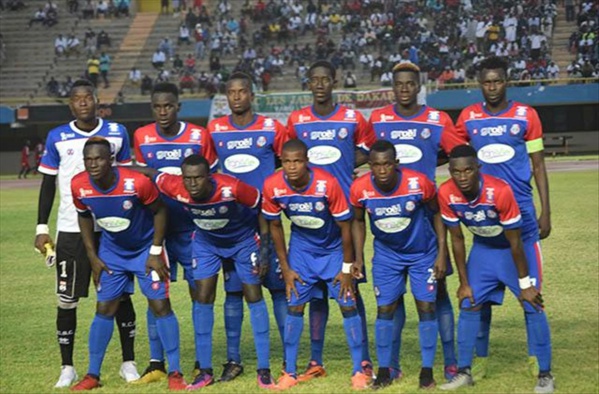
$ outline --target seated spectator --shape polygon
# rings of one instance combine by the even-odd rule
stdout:
[[[167,82],[169,82],[170,78],[170,73],[168,70],[164,69],[160,69],[156,79],[156,83]]]
[[[190,33],[189,29],[186,24],[182,23],[179,28],[179,31],[178,44],[187,43],[189,46],[191,43],[190,37]]]
[[[82,15],[83,19],[93,19],[95,16],[95,2],[94,4],[92,0],[85,0],[85,3],[82,9]]]
[[[34,23],[40,23],[45,26],[46,20],[46,14],[43,10],[42,8],[38,8],[38,9],[34,14],[33,18],[29,20],[29,27],[31,28]]]
[[[448,66],[446,66],[444,70],[439,76],[438,80],[440,84],[444,84],[453,82],[454,77],[454,73],[452,69]]]
[[[209,68],[211,72],[215,72],[220,70],[221,66],[220,62],[220,58],[216,55],[212,55],[210,58],[209,64]]]
[[[111,47],[111,39],[108,34],[103,30],[101,30],[97,38],[97,43],[98,49],[102,49],[103,46]]]
[[[130,16],[130,0],[116,0],[116,3],[115,16],[119,17],[122,15],[128,17]]]
[[[49,8],[49,9],[46,13],[45,21],[42,23],[48,27],[52,27],[58,23],[58,14],[56,8]]]
[[[164,53],[167,58],[172,59],[174,55],[174,51],[173,46],[171,40],[167,37],[165,37],[160,43],[157,48]]]
[[[592,78],[596,77],[596,75],[594,71],[594,67],[592,65],[589,60],[585,60],[584,64],[583,65],[580,69],[580,71],[582,78]]]
[[[205,71],[202,71],[199,76],[198,79],[198,85],[199,89],[207,89],[208,85],[209,78]]]
[[[141,81],[140,92],[141,90],[141,95],[144,95],[151,92],[153,88],[153,82],[151,78],[146,74]]]
[[[6,8],[11,11],[18,11],[22,9],[26,8],[26,6],[23,0],[9,0],[6,4]]]
[[[55,53],[57,56],[61,56],[66,53],[65,52],[67,48],[67,39],[61,34],[59,34],[55,40],[54,47],[55,45]]]
[[[164,67],[165,61],[166,61],[166,57],[164,53],[159,49],[157,49],[154,53],[152,57],[152,64],[154,68],[158,70]]]
[[[128,81],[131,85],[135,86],[139,86],[141,83],[141,74],[140,70],[133,66],[129,73],[128,77]]]
[[[559,78],[559,74],[560,70],[559,67],[555,62],[551,61],[547,69],[547,75],[549,79],[554,79],[554,80]]]
[[[390,87],[392,83],[393,77],[391,70],[386,72],[382,73],[380,78],[381,86],[386,87]]]
[[[84,47],[85,51],[88,56],[92,54],[96,53],[97,47],[97,36],[94,31],[90,28],[89,27],[85,34],[84,41]]]
[[[456,83],[464,83],[466,78],[466,74],[465,69],[461,66],[460,66],[454,71],[453,82]]]
[[[192,94],[193,94],[196,87],[196,82],[192,74],[188,72],[186,72],[180,77],[179,82],[179,88],[182,93],[185,89],[189,89],[191,93]]]
[[[357,86],[357,80],[355,76],[351,71],[347,71],[346,75],[344,76],[343,85],[344,88],[356,88]]]
[[[67,57],[75,53],[78,58],[80,54],[80,42],[78,38],[72,34],[68,37],[67,44],[67,51],[66,53]]]
[[[283,67],[284,65],[284,61],[281,57],[280,55],[276,55],[272,61],[271,64],[271,70],[273,75],[275,74],[284,75]]]
[[[267,92],[268,90],[268,88],[272,78],[272,76],[269,70],[265,70],[261,72],[260,79],[262,86],[262,90],[263,92]]]
[[[67,75],[65,82],[61,83],[59,83],[58,93],[58,97],[63,98],[64,98],[68,97],[71,90],[74,82],[73,82],[71,77]]]
[[[107,0],[98,0],[98,2],[96,8],[96,14],[97,18],[104,19],[108,14],[109,9],[109,5]]]
[[[52,78],[47,82],[46,87],[47,94],[52,97],[58,97],[59,89],[59,85],[58,81],[56,81],[54,77],[50,77]]]
[[[189,53],[187,57],[185,60],[185,65],[184,63],[185,68],[185,72],[192,73],[192,74],[195,73],[196,61],[194,57],[190,54]]]

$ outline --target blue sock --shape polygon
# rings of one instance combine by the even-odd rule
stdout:
[[[492,317],[492,309],[491,304],[484,304],[480,312],[480,327],[477,335],[475,348],[477,357],[487,357],[489,349],[490,328]]]
[[[353,311],[343,313],[343,323],[348,345],[353,363],[353,369],[352,376],[357,372],[361,372],[362,350],[363,339],[362,334],[362,320],[356,309]]]
[[[150,354],[150,360],[164,362],[164,351],[158,333],[156,325],[156,320],[153,313],[148,307],[146,314],[147,320],[147,328],[149,344]]]
[[[193,332],[192,330],[193,335],[195,355],[196,359],[195,361],[199,364],[199,360],[197,358],[197,350],[199,349],[198,338],[195,334],[196,330],[196,320],[194,316],[194,303],[192,300],[191,307],[191,313],[193,328]]]
[[[300,339],[303,329],[303,314],[288,312],[286,319],[285,332],[284,338],[286,357],[286,372],[290,374],[296,374],[296,366]]]
[[[159,336],[166,354],[166,358],[168,362],[168,372],[181,372],[180,363],[180,337],[178,320],[175,314],[172,312],[167,315],[162,317],[156,317],[156,325]]]
[[[363,299],[360,293],[358,291],[356,299],[356,303],[357,309],[361,319],[362,333],[362,361],[371,361],[370,357],[368,337],[367,322],[365,307]]]
[[[99,377],[102,363],[109,343],[113,333],[114,327],[114,318],[96,313],[90,329],[88,342],[89,344],[89,366],[88,373]]]
[[[444,359],[444,365],[446,366],[458,364],[457,363],[455,352],[454,336],[455,326],[453,308],[449,296],[446,294],[441,298],[436,300],[437,319],[438,319],[440,338],[442,343]]]
[[[549,372],[551,369],[552,349],[549,326],[545,312],[533,312],[531,313],[525,313],[526,323],[531,339],[533,352],[536,356],[539,364],[539,372]]]
[[[477,333],[480,333],[481,317],[482,311],[474,311],[462,310],[459,315],[458,324],[458,367],[461,368],[469,367],[472,365],[473,353],[473,349],[478,340]]]
[[[314,299],[310,301],[309,310],[311,348],[311,360],[315,361],[318,365],[323,365],[323,358],[322,357],[324,344],[325,330],[329,315],[329,308],[328,299]]]
[[[393,314],[388,314],[391,316],[384,316],[379,314],[375,322],[375,338],[378,362],[380,368],[387,368],[391,366],[392,338],[394,327]]]
[[[226,293],[225,301],[224,304],[225,326],[227,341],[227,361],[231,360],[241,364],[240,346],[244,310],[243,309],[243,297],[241,293]]]
[[[420,314],[419,329],[419,340],[421,349],[422,365],[423,368],[431,368],[433,367],[436,350],[438,331],[438,323],[436,313],[432,312],[433,313],[424,313]]]
[[[265,302],[263,299],[254,303],[247,303],[250,311],[250,319],[254,337],[257,359],[257,369],[265,369],[270,368],[269,361],[270,342],[269,341],[269,319],[267,307]]]
[[[400,363],[401,341],[402,332],[404,327],[406,318],[405,307],[403,296],[398,302],[398,304],[394,315],[393,326],[392,343],[391,358],[390,367],[401,370]]]
[[[285,328],[285,322],[287,314],[287,303],[285,291],[272,291],[271,295],[273,306],[273,311],[283,347],[283,360],[285,360],[284,334]]]
[[[193,313],[194,321],[194,326],[197,346],[196,347],[196,360],[199,361],[201,368],[212,368],[212,337],[214,322],[214,304],[201,304],[194,300],[193,305],[194,309]]]

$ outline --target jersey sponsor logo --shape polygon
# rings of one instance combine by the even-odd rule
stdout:
[[[60,133],[61,141],[69,140],[67,139],[71,138],[75,138],[75,133],[68,133],[62,132]]]
[[[482,117],[482,113],[477,113],[473,111],[470,111],[469,116],[470,119],[475,119],[480,118]]]
[[[222,125],[218,123],[217,123],[214,125],[215,131],[224,131],[228,130],[228,126],[226,125]]]
[[[409,177],[408,180],[408,189],[411,191],[415,191],[420,190],[421,186],[420,188],[419,178],[417,177]]]
[[[459,196],[453,195],[455,194],[450,194],[449,199],[450,199],[450,203],[455,204],[453,203],[458,203],[463,202],[463,198]]]
[[[192,208],[191,211],[194,215],[198,216],[207,217],[211,217],[216,215],[216,210],[215,208],[203,209]]]
[[[396,156],[400,163],[401,164],[409,164],[417,162],[421,160],[423,156],[422,151],[417,147],[412,145],[404,144],[396,144],[395,147],[396,152]]]
[[[519,125],[517,124],[513,124],[510,128],[510,134],[515,136],[515,135],[519,134],[520,130],[521,130]]]
[[[196,128],[192,128],[191,130],[190,139],[192,141],[199,141],[201,138],[201,130]]]
[[[380,216],[395,216],[401,214],[402,209],[400,204],[394,204],[394,205],[387,207],[379,207],[375,208],[375,215]]]
[[[429,128],[424,128],[421,133],[421,138],[423,139],[427,139],[431,136],[431,132]]]
[[[116,233],[126,230],[130,225],[130,220],[126,218],[118,217],[105,217],[96,220],[96,223],[102,228],[109,232]]]
[[[407,140],[412,140],[416,138],[417,136],[417,129],[413,128],[412,129],[400,130],[392,130],[390,133],[390,138],[392,139]]]
[[[499,225],[495,225],[493,226],[468,226],[468,230],[472,233],[479,236],[484,237],[495,237],[499,235],[503,232],[503,227]]]
[[[265,128],[274,128],[274,126],[275,124],[273,119],[271,118],[265,118],[263,124]]]
[[[329,146],[316,146],[308,149],[308,157],[310,162],[317,165],[328,165],[336,162],[340,159],[342,155],[340,150],[335,147]]]
[[[110,135],[119,134],[119,124],[117,123],[110,122],[109,124],[108,122],[109,133]]]
[[[313,208],[313,204],[310,202],[306,202],[304,203],[291,203],[288,205],[288,209],[294,212],[312,212]]]
[[[398,233],[406,229],[411,223],[411,219],[406,217],[387,217],[374,221],[375,226],[381,231],[387,233]]]
[[[484,210],[480,210],[475,212],[466,211],[464,214],[465,219],[477,222],[485,221],[486,217]]]
[[[440,120],[440,112],[438,111],[430,111],[428,114],[427,119],[428,121],[437,122]]]
[[[511,146],[503,144],[491,144],[481,148],[478,152],[477,155],[480,160],[485,163],[492,164],[496,164],[506,162],[512,159],[515,155],[515,150]]]
[[[178,194],[175,196],[177,200],[185,203],[189,203],[189,198],[187,198],[179,194]]]
[[[180,160],[182,156],[182,154],[181,149],[174,149],[170,150],[165,150],[157,151],[156,154],[156,159],[161,160]]]
[[[348,135],[348,129],[344,127],[343,127],[339,129],[338,135],[339,139],[345,139]]]
[[[259,159],[254,156],[247,154],[237,154],[229,157],[225,159],[224,164],[225,168],[229,171],[233,173],[247,173],[253,171],[259,167],[260,163]]]
[[[384,122],[389,121],[394,119],[394,117],[393,115],[389,115],[381,114],[380,117],[380,122]]]
[[[480,135],[483,136],[501,136],[507,132],[507,125],[503,124],[505,125],[503,125],[484,127],[480,129]]]
[[[293,215],[289,218],[293,223],[299,227],[310,229],[318,229],[324,226],[325,222],[323,219],[317,217],[300,215]]]
[[[133,178],[124,178],[123,182],[124,184],[124,192],[129,193],[134,193],[135,191],[135,179]]]
[[[266,137],[262,136],[258,137],[258,138],[256,142],[256,145],[260,148],[266,145],[267,141]]]
[[[197,227],[205,231],[212,231],[219,230],[225,227],[229,223],[229,219],[197,219],[197,218],[193,220]]]
[[[315,204],[315,210],[319,212],[324,210],[325,206],[323,202],[319,201],[318,200]]]
[[[336,136],[336,130],[334,129],[326,129],[328,130],[318,131],[311,131],[310,134],[310,140],[316,140],[323,141],[334,140]]]
[[[363,199],[367,199],[375,195],[375,192],[373,191],[368,190],[364,190],[362,191]]]
[[[124,200],[122,206],[124,210],[128,210],[132,208],[133,206],[133,204],[131,200]]]
[[[194,154],[192,153],[194,153],[192,148],[187,148],[184,152],[184,157],[188,157],[192,155]]]
[[[238,149],[236,150],[245,149],[249,149],[252,147],[253,143],[253,139],[252,137],[248,137],[241,140],[236,140],[228,141],[227,144],[227,149],[231,150]]]

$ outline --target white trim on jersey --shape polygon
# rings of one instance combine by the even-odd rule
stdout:
[[[517,222],[521,220],[521,215],[519,215],[511,219],[504,221],[500,221],[501,224],[505,226],[508,225],[510,225]]]
[[[443,215],[441,215],[443,219],[449,222],[455,223],[459,222],[459,219],[457,218],[453,218]]]

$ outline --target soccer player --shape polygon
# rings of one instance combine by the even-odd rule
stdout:
[[[313,96],[313,105],[292,112],[288,119],[289,137],[301,139],[308,146],[308,156],[311,166],[326,170],[338,180],[347,199],[354,174],[354,169],[367,162],[367,153],[375,138],[367,122],[360,112],[334,103],[333,90],[336,86],[336,69],[327,61],[317,61],[308,68],[308,86]],[[327,297],[325,293],[321,298],[315,297],[310,301],[310,310],[311,359],[305,372],[298,377],[301,382],[326,375],[322,358],[325,331],[329,312]],[[366,316],[363,300],[358,290],[356,293],[358,310],[362,320],[363,335],[362,354],[362,369],[370,378],[372,375],[372,364],[369,353]],[[366,280],[363,276],[358,282]]]
[[[177,319],[171,308],[169,297],[169,269],[161,258],[167,219],[167,209],[160,200],[158,190],[148,178],[130,169],[111,166],[111,143],[104,138],[92,137],[84,144],[85,171],[74,176],[71,182],[71,190],[78,217],[82,240],[89,260],[97,293],[96,313],[89,332],[89,367],[87,375],[71,390],[80,391],[101,387],[100,380],[101,365],[114,328],[113,320],[123,294],[127,292],[135,276],[143,293],[147,297],[149,306],[156,319],[158,334],[167,355],[169,366],[168,389],[173,390],[184,390],[187,386],[180,372],[179,361],[179,327]],[[94,234],[94,222],[102,229],[99,247]]]
[[[303,315],[306,303],[311,300],[314,289],[320,284],[326,286],[330,295],[338,301],[343,317],[343,324],[353,363],[352,386],[356,389],[366,389],[370,380],[362,371],[362,337],[361,320],[355,304],[354,286],[351,274],[354,259],[350,225],[352,215],[340,185],[332,175],[321,169],[308,167],[307,147],[302,141],[295,139],[284,143],[281,159],[283,170],[272,175],[265,182],[263,195],[262,212],[269,224],[276,251],[286,284],[286,294],[289,301],[285,329],[285,370],[277,385],[279,389],[288,389],[298,383],[296,365],[303,324]],[[289,249],[287,253],[281,218],[282,210],[292,223]]]
[[[444,161],[438,161],[439,152],[442,158],[453,135],[454,124],[447,113],[418,103],[418,94],[421,88],[419,67],[412,63],[399,63],[393,69],[393,87],[396,103],[373,111],[370,118],[370,123],[377,139],[390,141],[395,147],[401,168],[418,171],[426,175],[428,179],[435,181],[436,166]],[[444,357],[444,372],[446,380],[451,380],[457,371],[454,338],[454,314],[447,288],[445,278],[437,278],[438,282],[436,309]],[[393,337],[391,372],[393,378],[398,378],[402,375],[398,361],[401,344],[401,335]],[[405,323],[405,308],[403,297],[399,298],[393,321],[400,333]],[[448,261],[447,275],[451,275],[452,271],[451,265]],[[429,214],[431,221],[433,215]]]
[[[22,179],[20,178],[26,179],[31,169],[29,162],[30,150],[30,141],[26,140],[21,150],[21,162],[20,160],[21,167],[20,171],[18,175],[18,179]]]
[[[365,226],[365,210],[369,213],[370,228],[374,238],[374,253],[372,264],[374,286],[377,303],[377,317],[375,326],[377,355],[380,365],[373,387],[378,388],[390,385],[396,377],[391,374],[392,346],[393,335],[400,335],[394,325],[395,310],[406,291],[406,281],[409,276],[419,318],[419,333],[422,362],[420,377],[420,388],[432,388],[435,384],[432,369],[435,357],[438,327],[435,304],[437,288],[437,279],[445,276],[446,264],[445,230],[437,207],[435,185],[424,174],[398,166],[395,147],[389,141],[379,140],[373,144],[369,157],[370,172],[357,179],[351,187],[350,202],[354,207],[355,217],[351,227],[356,249],[356,265],[360,270],[364,264],[363,258],[366,233]],[[434,226],[428,216],[429,212],[434,212]]]
[[[155,122],[137,129],[134,134],[134,150],[138,166],[146,166],[163,172],[180,174],[180,167],[185,157],[195,154],[200,154],[207,158],[212,168],[216,167],[217,159],[209,133],[203,127],[180,121],[177,117],[180,108],[178,87],[171,83],[159,83],[154,86],[151,96],[151,104]],[[193,293],[194,282],[191,255],[191,237],[195,226],[186,211],[177,203],[167,197],[164,201],[170,211],[165,242],[165,247],[171,270],[170,281],[176,281],[178,261],[184,269],[184,278],[188,283],[191,297]],[[136,383],[147,383],[164,379],[167,375],[164,364],[164,351],[159,340],[153,312],[147,309],[147,325],[150,348],[150,364]],[[198,361],[195,362],[196,375],[199,370]]]
[[[95,88],[89,81],[79,80],[74,83],[69,96],[69,106],[75,120],[50,131],[47,138],[45,151],[39,167],[39,172],[43,174],[38,206],[38,224],[36,228],[35,248],[45,254],[45,245],[53,243],[49,233],[48,221],[55,197],[57,177],[60,200],[57,223],[56,253],[58,264],[56,264],[56,291],[58,298],[57,318],[56,322],[58,343],[61,351],[62,367],[60,377],[55,387],[68,387],[78,378],[73,365],[73,354],[75,334],[77,323],[77,308],[80,297],[87,297],[91,272],[89,262],[83,245],[77,220],[77,213],[73,204],[70,185],[72,177],[83,169],[83,146],[89,137],[96,136],[104,137],[110,142],[115,162],[120,165],[127,165],[131,164],[129,138],[125,127],[117,123],[104,120],[96,116],[96,108],[98,101]],[[123,360],[120,373],[125,380],[130,381],[140,378],[134,362],[135,311],[129,296],[125,294],[116,313],[116,320],[120,335]]]
[[[480,172],[475,148],[468,145],[459,145],[450,152],[449,167],[451,179],[442,184],[439,190],[439,202],[444,222],[449,228],[453,253],[459,274],[460,284],[458,295],[461,310],[458,327],[458,362],[459,372],[451,382],[440,386],[444,390],[451,390],[464,386],[472,385],[473,381],[470,369],[477,335],[481,321],[481,307],[487,303],[501,304],[503,300],[503,288],[507,287],[522,301],[529,339],[539,363],[540,371],[535,393],[552,393],[554,389],[554,380],[551,374],[551,347],[550,332],[540,292],[540,282],[532,278],[538,278],[540,266],[526,262],[537,258],[537,250],[532,243],[523,239],[522,230],[525,224],[512,190],[508,184],[500,179]],[[460,227],[460,221],[474,234],[473,244],[466,264],[464,236]]]
[[[185,207],[192,217],[196,227],[192,243],[193,273],[195,284],[193,307],[193,315],[196,340],[196,358],[200,364],[200,371],[188,388],[193,391],[214,383],[212,364],[212,337],[214,321],[214,305],[218,275],[223,259],[231,260],[243,285],[243,293],[250,311],[250,316],[257,356],[257,379],[259,387],[269,389],[276,388],[269,367],[269,324],[268,311],[262,294],[259,258],[261,258],[259,245],[261,241],[258,235],[258,208],[260,200],[260,193],[257,189],[246,184],[233,177],[222,174],[210,175],[210,167],[208,161],[200,155],[194,154],[184,160],[181,167],[183,175],[179,176],[163,173],[157,175],[156,182],[161,192],[169,198]]]
[[[276,120],[260,115],[254,114],[251,107],[254,96],[251,79],[246,73],[232,73],[226,85],[226,95],[232,115],[214,119],[208,126],[219,160],[219,165],[222,172],[235,177],[259,190],[262,190],[264,179],[275,171],[276,161],[287,138],[287,129]],[[223,264],[225,273],[225,327],[227,338],[227,360],[220,381],[230,381],[243,372],[240,353],[240,343],[243,314],[242,283],[231,263],[227,261]],[[285,287],[276,255],[272,249],[267,223],[260,216],[261,253],[271,256],[270,265],[263,284],[270,290],[274,313],[281,339],[283,339],[287,303],[285,297]],[[261,264],[266,263],[267,259],[260,259]]]
[[[511,186],[522,215],[522,240],[537,250],[537,258],[528,260],[529,270],[533,266],[541,266],[541,250],[539,240],[549,237],[551,229],[549,190],[544,158],[543,135],[541,122],[535,110],[528,105],[508,100],[506,92],[507,86],[507,62],[499,57],[491,56],[480,63],[479,80],[483,96],[485,101],[465,108],[461,113],[456,124],[455,133],[456,144],[469,143],[476,149],[481,165],[481,172],[505,180]],[[478,358],[473,371],[475,375],[484,376],[487,362],[491,316],[491,307],[487,304],[482,311],[481,331],[477,340],[476,353]],[[541,213],[537,220],[533,197],[532,187],[530,183],[531,175],[534,177],[541,204]],[[531,372],[536,376],[538,369],[532,350],[531,333],[528,333],[529,343],[529,364]],[[532,279],[542,285],[542,271]]]

